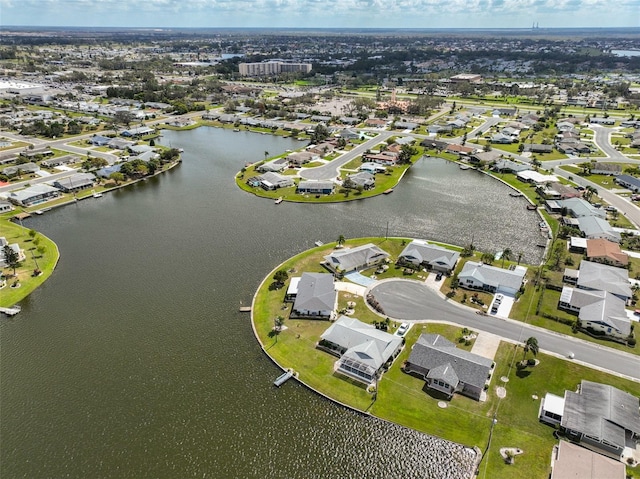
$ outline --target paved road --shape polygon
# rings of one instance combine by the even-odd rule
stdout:
[[[370,291],[383,307],[386,315],[398,320],[419,321],[423,320],[446,321],[469,327],[477,331],[485,331],[520,344],[533,335],[537,338],[541,351],[551,353],[566,358],[569,351],[575,354],[574,361],[633,379],[640,382],[640,357],[539,328],[514,320],[498,318],[490,315],[482,316],[463,306],[447,300],[435,292],[422,282],[408,280],[389,280],[378,283]]]
[[[380,131],[378,135],[353,149],[325,165],[314,168],[303,168],[299,173],[301,177],[310,180],[332,180],[339,176],[338,170],[343,166],[358,156],[363,154],[366,150],[371,149],[392,136],[398,136],[398,132],[384,131]]]
[[[613,147],[610,140],[611,134],[615,129],[592,124],[590,127],[595,133],[593,139],[596,146],[606,154],[609,161],[628,162],[629,158],[628,158]]]

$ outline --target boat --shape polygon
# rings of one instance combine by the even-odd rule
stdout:
[[[512,197],[521,197],[524,195],[521,193],[516,192],[512,192],[508,194]]]
[[[390,188],[386,190],[382,193],[386,195],[391,193],[393,192],[393,188]]]
[[[471,168],[471,167],[467,165],[459,164],[459,169],[463,170],[467,170]]]
[[[277,205],[281,203],[282,203],[283,199],[283,197],[280,197],[275,200],[275,204]]]
[[[43,211],[41,210],[36,210],[33,212],[37,215],[42,215],[43,213]]]
[[[539,243],[535,246],[542,248],[546,248],[547,244],[546,246],[546,243]]]
[[[531,210],[532,211],[537,209],[537,206],[532,204],[529,204],[526,206],[527,210]]]
[[[94,189],[92,192],[92,196],[95,198],[99,198],[103,196],[103,194],[95,191]]]
[[[325,244],[321,241],[315,241],[314,244],[315,246],[320,247],[318,246],[322,246]]]

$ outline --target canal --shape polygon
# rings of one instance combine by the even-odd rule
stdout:
[[[423,159],[414,166],[393,194],[367,200],[331,205],[274,204],[238,190],[232,177],[243,165],[302,145],[295,140],[212,128],[201,128],[183,132],[164,131],[163,144],[184,148],[184,163],[170,172],[119,191],[64,207],[25,221],[25,225],[51,237],[60,247],[61,259],[54,276],[22,303],[23,312],[13,318],[0,320],[0,365],[1,475],[8,478],[154,478],[199,477],[222,478],[429,477],[433,470],[424,453],[429,437],[340,408],[291,381],[278,390],[270,385],[279,372],[261,351],[252,333],[248,316],[237,312],[241,304],[248,305],[263,276],[285,259],[312,246],[314,241],[335,241],[338,236],[411,236],[459,244],[473,240],[479,249],[494,251],[509,248],[531,263],[540,261],[538,217],[526,211],[523,199],[508,196],[509,188],[475,171],[463,171],[440,159]]]

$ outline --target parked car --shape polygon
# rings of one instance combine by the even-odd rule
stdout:
[[[396,332],[398,336],[404,336],[404,334],[408,331],[409,327],[409,324],[407,323],[402,323],[399,327]]]
[[[437,274],[435,278],[436,281],[440,281],[442,278],[443,274],[444,273],[441,272],[437,273]]]

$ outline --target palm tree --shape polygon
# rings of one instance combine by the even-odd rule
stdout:
[[[268,151],[264,151],[264,155],[265,161],[266,161],[269,155],[269,152]]]
[[[337,241],[338,246],[339,245],[343,245],[345,241],[345,237],[342,235],[340,235]]]
[[[513,253],[511,249],[507,248],[503,250],[501,258],[502,260],[502,264],[501,266],[503,269],[505,260],[511,260],[513,255]]]
[[[523,362],[528,352],[531,352],[533,355],[535,357],[539,351],[539,347],[538,343],[537,338],[533,337],[529,337],[525,342],[524,344],[523,351],[524,352],[523,357]]]

